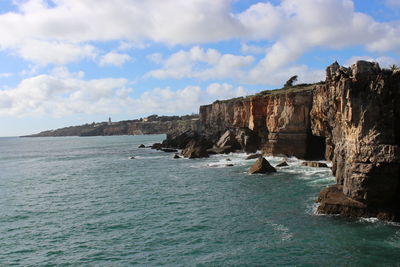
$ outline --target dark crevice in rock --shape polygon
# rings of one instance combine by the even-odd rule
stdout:
[[[325,137],[315,136],[310,133],[309,134],[307,140],[307,150],[305,159],[310,160],[323,160],[325,159],[326,145]]]

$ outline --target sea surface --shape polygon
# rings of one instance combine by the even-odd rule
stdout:
[[[246,154],[217,155],[206,159],[173,159],[174,154],[138,148],[140,144],[150,145],[163,139],[164,135],[140,136],[29,138],[0,138],[0,266],[400,266],[400,225],[380,222],[373,218],[352,220],[339,217],[315,215],[315,200],[320,189],[335,182],[329,169],[302,167],[300,161],[294,158],[286,159],[290,166],[278,169],[278,173],[270,175],[248,175],[247,170],[254,160],[245,161]],[[268,157],[273,166],[284,158]]]

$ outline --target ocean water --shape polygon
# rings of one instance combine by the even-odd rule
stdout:
[[[245,161],[246,154],[217,155],[206,159],[173,159],[173,154],[146,149],[136,148],[142,143],[148,145],[163,140],[163,135],[147,136],[80,137],[49,138],[0,138],[0,266],[400,266],[400,228],[397,224],[380,222],[372,218],[352,220],[333,216],[315,215],[315,199],[321,188],[335,182],[328,169],[300,167],[301,161],[294,158],[287,159],[290,166],[279,169],[278,173],[270,175],[248,175],[246,171],[254,160]],[[269,157],[269,161],[274,165],[284,159]],[[226,167],[230,162],[234,167]]]

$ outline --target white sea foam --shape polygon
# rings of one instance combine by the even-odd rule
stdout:
[[[379,219],[375,217],[371,217],[367,218],[360,218],[359,221],[362,222],[374,223],[379,222]]]
[[[153,159],[157,159],[166,158],[169,156],[134,156],[133,155],[134,159],[142,160]],[[129,158],[131,158],[130,156]]]

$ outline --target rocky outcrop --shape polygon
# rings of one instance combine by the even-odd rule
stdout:
[[[206,151],[213,145],[208,141],[204,139],[200,138],[198,139],[194,139],[190,141],[182,151],[181,154],[185,157],[190,159],[208,157],[209,153]]]
[[[249,170],[249,174],[260,174],[271,173],[276,172],[276,169],[272,166],[270,164],[264,157],[259,157],[255,163],[251,166]]]
[[[349,68],[344,68],[335,63],[327,68],[327,75],[326,84],[317,87],[314,92],[311,116],[311,126],[313,134],[326,138],[326,158],[332,161],[332,169],[336,179],[336,185],[321,192],[319,199],[320,205],[319,209],[320,213],[341,214],[348,216],[377,216],[394,220],[399,220],[400,204],[400,129],[400,73],[381,69],[378,64],[364,61],[360,61]]]

